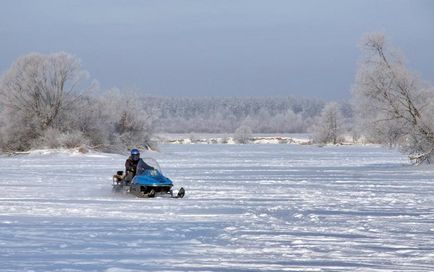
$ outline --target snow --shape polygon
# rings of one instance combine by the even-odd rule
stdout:
[[[183,186],[188,190],[185,199],[139,199],[131,196],[113,195],[111,191],[111,177],[115,170],[122,169],[125,157],[111,154],[44,151],[9,157],[0,157],[0,183],[3,187],[0,194],[0,271],[290,271],[434,271],[434,198],[432,192],[434,180],[434,169],[429,166],[412,167],[400,153],[375,146],[328,146],[324,147],[291,145],[217,145],[161,145],[161,153],[152,152],[151,156],[157,158],[165,174],[173,179],[177,187]]]

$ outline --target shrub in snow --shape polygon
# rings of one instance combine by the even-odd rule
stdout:
[[[221,139],[221,143],[223,144],[227,144],[229,141],[229,137],[224,137]]]
[[[79,131],[72,131],[74,132],[64,133],[61,135],[60,136],[60,142],[62,147],[69,148],[76,148],[82,146],[88,145],[88,142],[86,138],[84,136],[83,138],[83,133]]]
[[[343,127],[344,121],[343,117],[338,104],[333,102],[326,105],[322,111],[321,116],[317,120],[312,129],[313,134],[312,135],[314,142],[324,144],[329,143],[336,144],[343,141],[342,135],[344,131]]]
[[[190,139],[191,143],[196,143],[200,141],[200,140],[197,135],[193,134],[195,133],[190,133],[188,137]]]
[[[60,138],[61,133],[58,129],[48,128],[49,129],[45,130],[41,136],[33,141],[32,146],[34,148],[59,148],[61,147],[61,143]]]
[[[106,148],[114,150],[136,147],[141,147],[152,146],[153,142],[151,140],[153,133],[154,124],[159,114],[150,109],[141,107],[141,100],[136,94],[129,92],[121,92],[120,90],[114,89],[96,99],[97,100],[99,119],[105,120],[102,129],[107,134]]]
[[[42,136],[32,142],[32,147],[35,148],[76,148],[80,146],[84,146],[89,144],[88,140],[84,137],[82,132],[78,131],[66,132],[62,132],[57,129],[50,128],[45,130]]]
[[[250,127],[243,125],[236,129],[234,136],[234,140],[238,143],[244,144],[249,143],[252,137],[252,132],[250,128]]]
[[[16,123],[14,118],[9,118],[9,114],[4,114],[4,112],[0,118],[8,120],[0,128],[1,149],[6,152],[21,151],[25,151],[29,149],[32,145],[32,143],[36,138],[40,136],[34,127],[32,123],[28,123],[27,126],[23,127],[21,122]]]

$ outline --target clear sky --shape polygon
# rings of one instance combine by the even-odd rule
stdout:
[[[422,0],[256,0],[149,0],[0,0],[0,71],[4,72],[19,56],[32,52],[47,53],[65,51],[75,55],[81,59],[83,68],[89,71],[92,77],[98,80],[103,89],[114,87],[137,90],[152,95],[203,96],[284,96],[288,95],[318,97],[328,100],[340,100],[349,98],[360,53],[358,43],[363,33],[380,31],[385,33],[395,47],[400,48],[407,58],[409,66],[420,74],[427,81],[434,82],[434,0]]]

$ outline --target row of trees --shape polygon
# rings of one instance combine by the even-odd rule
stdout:
[[[193,132],[204,133],[233,133],[239,126],[247,126],[255,133],[279,133],[306,132],[314,122],[315,117],[319,115],[324,105],[323,100],[312,98],[276,97],[163,97],[144,97],[142,107],[154,110],[154,112],[159,114],[159,120],[155,128],[158,132],[179,133],[189,133]]]

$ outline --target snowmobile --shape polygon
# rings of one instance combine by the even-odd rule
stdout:
[[[118,171],[113,177],[113,192],[118,193],[120,192],[125,193],[129,193],[141,198],[148,197],[150,198],[158,196],[168,196],[174,198],[183,198],[185,194],[185,189],[181,187],[176,194],[174,194],[173,187],[173,183],[170,179],[163,175],[160,167],[156,160],[152,158],[143,158],[143,161],[151,168],[141,169],[137,169],[137,173],[131,181],[131,182],[125,180],[125,176],[123,171]]]

